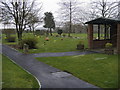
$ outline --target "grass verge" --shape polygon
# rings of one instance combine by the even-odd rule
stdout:
[[[97,54],[90,54],[88,55],[82,55],[72,56],[56,57],[43,57],[37,58],[38,60],[50,65],[59,69],[64,70],[62,71],[67,71],[71,73],[75,76],[90,83],[100,87],[103,88],[117,88],[118,86],[118,59],[117,55],[113,55]]]
[[[2,87],[5,88],[39,88],[39,85],[36,79],[31,75],[25,71],[21,68],[11,61],[6,57],[3,55],[2,58]]]

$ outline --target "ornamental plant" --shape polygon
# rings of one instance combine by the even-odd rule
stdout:
[[[22,47],[23,49],[23,47],[26,43],[29,47],[29,49],[33,49],[37,48],[38,38],[34,36],[30,35],[28,36],[23,38],[21,42],[19,44],[21,49]]]
[[[80,42],[76,45],[84,45],[84,42],[82,41],[78,41]]]
[[[61,35],[63,32],[60,28],[57,32],[60,36],[61,36]]]
[[[113,44],[111,43],[106,43],[105,46],[105,48],[112,48]]]
[[[83,41],[79,41],[79,43],[77,45],[77,50],[83,50],[84,49],[84,45]]]

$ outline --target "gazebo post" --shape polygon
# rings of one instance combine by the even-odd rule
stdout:
[[[91,50],[93,47],[93,24],[88,24],[88,45]]]
[[[98,40],[100,40],[100,24],[98,24]]]
[[[104,34],[104,38],[106,41],[106,37],[107,29],[106,24],[104,24],[104,32],[105,30]]]
[[[117,53],[120,54],[120,24],[118,24],[117,27]]]

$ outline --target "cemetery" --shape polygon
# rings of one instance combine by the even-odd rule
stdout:
[[[81,4],[82,8],[80,6],[77,2],[70,0],[65,0],[67,1],[62,0],[59,2],[60,8],[59,12],[57,12],[58,16],[53,16],[57,13],[49,11],[43,14],[42,9],[43,8],[42,3],[36,3],[36,1],[31,2],[25,1],[27,2],[16,0],[15,2],[3,1],[0,2],[0,24],[3,29],[0,29],[2,33],[0,43],[1,49],[0,53],[1,57],[0,68],[2,72],[0,75],[2,79],[0,82],[0,88],[6,89],[7,88],[30,88],[34,89],[58,88],[90,88],[100,89],[103,88],[107,89],[111,88],[116,89],[119,87],[119,80],[118,65],[119,61],[118,58],[120,54],[120,1],[116,2],[112,1],[108,2],[104,0],[98,0],[99,2],[94,1],[94,2],[90,1],[91,3],[86,2],[87,7]],[[90,5],[94,6],[95,10],[93,7],[88,8],[89,4]]]

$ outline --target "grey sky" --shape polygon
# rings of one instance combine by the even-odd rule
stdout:
[[[60,6],[57,4],[62,0],[35,0],[38,2],[42,2],[43,4],[43,8],[44,12],[51,12],[55,14],[57,14],[55,13],[59,10]],[[78,0],[78,1],[87,3],[91,1],[89,0]]]
[[[49,12],[50,11],[54,13],[59,7],[59,6],[60,5],[56,4],[62,0],[35,0],[38,2],[42,2],[43,4],[43,8],[45,12],[48,11]],[[93,1],[93,0],[76,0],[80,2],[88,3],[92,1]],[[118,0],[106,0],[110,2],[113,1],[120,1]],[[94,0],[95,1],[96,1],[98,0]]]
[[[58,3],[62,0],[36,0],[37,4],[38,3],[42,2],[43,4],[43,13],[46,12],[52,12],[55,18],[57,17],[57,13],[55,12],[58,12],[60,7],[59,7]],[[76,1],[80,2],[84,2],[84,4],[82,4],[83,8],[84,9],[88,7],[88,4],[86,4],[92,1],[94,0],[78,0]],[[120,1],[118,0],[111,0],[114,1]],[[110,2],[112,1],[110,0],[106,0]],[[5,0],[8,1],[10,0]],[[33,0],[28,0],[31,1]],[[0,26],[1,28],[1,23]],[[95,0],[93,1],[97,1]],[[1,1],[3,0],[0,0]],[[38,4],[38,6],[39,6],[39,5]]]

